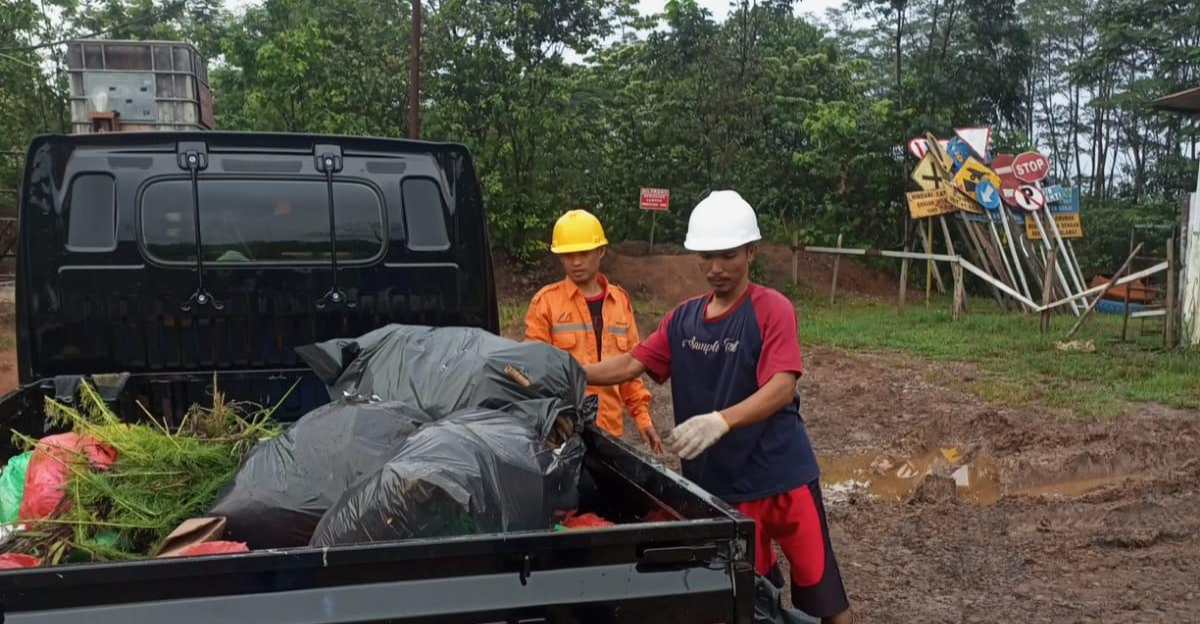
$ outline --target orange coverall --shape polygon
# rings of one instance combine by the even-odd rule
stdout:
[[[533,297],[527,313],[525,339],[548,343],[569,353],[582,364],[590,364],[629,352],[640,340],[628,294],[621,287],[610,284],[602,274],[599,279],[606,293],[602,311],[604,325],[601,339],[602,352],[597,354],[595,334],[586,300],[578,287],[569,279],[546,286]],[[599,395],[598,425],[613,436],[620,437],[623,432],[623,407],[627,407],[639,430],[652,426],[649,409],[651,395],[639,378],[616,386],[587,386],[587,393]]]

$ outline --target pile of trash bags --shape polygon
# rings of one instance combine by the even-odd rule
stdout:
[[[301,356],[328,386],[334,402],[308,413],[282,435],[259,443],[208,512],[226,519],[225,538],[248,544],[252,549],[353,544],[378,541],[553,528],[557,512],[578,508],[580,474],[585,450],[580,433],[595,417],[595,397],[585,400],[586,374],[570,355],[543,344],[510,341],[479,329],[390,325],[355,339],[335,340],[299,348]]]

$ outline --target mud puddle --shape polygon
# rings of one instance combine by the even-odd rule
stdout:
[[[960,449],[953,447],[939,447],[908,459],[893,459],[885,453],[872,451],[841,455],[825,455],[818,458],[822,474],[821,478],[829,498],[836,501],[854,493],[863,493],[882,500],[903,501],[912,496],[922,482],[932,475],[954,481],[954,498],[973,504],[988,505],[995,503],[1003,496],[1053,496],[1076,498],[1096,489],[1139,477],[1128,473],[1097,468],[1078,474],[1031,477],[1006,474],[992,458],[982,455],[967,458]]]

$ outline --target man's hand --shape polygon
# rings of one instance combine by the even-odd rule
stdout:
[[[674,429],[668,439],[671,450],[687,461],[693,459],[713,445],[731,429],[720,411],[714,411],[709,413],[692,417]]]
[[[663,443],[653,424],[644,428],[639,429],[640,436],[644,444],[651,449],[651,451],[657,454],[662,454],[664,451]]]

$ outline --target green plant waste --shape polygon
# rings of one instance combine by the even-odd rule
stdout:
[[[47,397],[44,410],[50,423],[93,438],[116,451],[116,459],[107,470],[91,470],[85,457],[71,463],[63,502],[52,517],[27,523],[28,527],[0,547],[0,551],[30,554],[41,558],[43,566],[71,562],[131,560],[151,556],[166,537],[183,521],[202,513],[235,473],[242,459],[258,441],[278,435],[282,429],[272,420],[273,408],[227,401],[214,379],[211,408],[193,404],[177,427],[173,428],[140,405],[145,421],[127,424],[107,406],[95,388],[85,382],[81,386],[78,410]],[[17,445],[33,450],[38,440],[19,433],[13,433]]]

